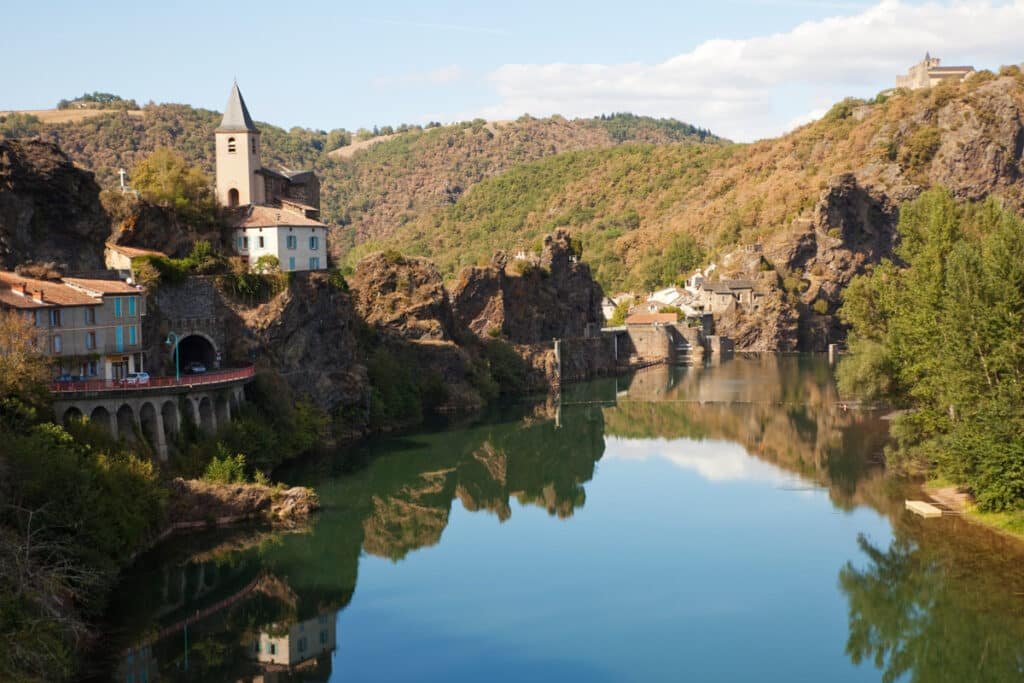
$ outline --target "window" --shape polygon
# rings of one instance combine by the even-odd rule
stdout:
[[[114,314],[115,318],[122,318],[122,302],[121,297],[114,297]]]
[[[309,270],[316,270],[320,268],[320,259],[317,257],[310,257],[309,262]]]
[[[89,376],[94,376],[98,375],[98,361],[93,360],[86,363],[86,374]]]
[[[315,236],[311,236],[309,239],[309,246],[310,250],[317,250],[319,246],[319,238]]]
[[[289,235],[286,239],[286,243],[287,249],[292,250],[297,249],[297,237],[293,235]]]
[[[327,643],[328,636],[328,632],[324,630],[321,630],[319,635],[320,639],[320,643],[323,645]]]
[[[44,315],[44,311],[39,309],[35,310],[35,325],[38,327],[44,327],[44,322],[47,318]]]
[[[288,270],[293,272],[296,268],[295,262],[295,258],[294,256],[290,256],[288,262]]]
[[[268,648],[269,654],[274,655],[276,654],[276,644],[274,643],[269,643]]]
[[[263,248],[265,247],[265,243],[264,236],[262,236],[262,235],[258,237],[258,247],[262,249]]]
[[[257,639],[253,644],[253,651],[258,654],[260,651],[260,643]]]
[[[136,302],[137,298],[133,296],[128,298],[128,316],[136,316]]]
[[[96,333],[93,331],[87,331],[86,336],[85,345],[87,349],[91,350],[96,348]]]
[[[96,317],[95,316],[95,309],[91,307],[85,309],[85,325],[91,325],[95,324]]]
[[[136,345],[137,341],[137,327],[133,325],[129,327],[129,345]]]
[[[236,141],[234,137],[229,137],[227,143],[227,148],[228,152],[232,154],[236,152]]]
[[[50,309],[49,314],[50,323],[51,327],[61,327],[63,322],[63,311],[60,309]]]
[[[121,352],[124,350],[124,328],[118,325],[115,329],[115,343],[116,351]]]
[[[249,238],[247,237],[243,237],[242,240],[243,250],[248,250],[249,246]]]
[[[55,335],[53,338],[53,352],[58,354],[62,352],[62,337],[59,335]]]
[[[307,648],[307,639],[304,637],[299,639],[298,644],[298,649],[297,647],[299,653],[304,653]]]

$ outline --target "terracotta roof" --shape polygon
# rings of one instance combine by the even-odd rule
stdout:
[[[626,325],[644,325],[657,323],[666,324],[676,323],[678,318],[677,313],[638,313],[627,317],[625,321]]]
[[[16,308],[36,308],[56,306],[98,305],[102,303],[100,299],[80,291],[63,283],[22,277],[12,272],[0,272],[0,292],[4,293],[3,303]],[[25,285],[27,295],[23,296],[14,291]],[[36,301],[37,292],[42,292],[42,302]]]
[[[162,256],[166,256],[166,254],[157,250],[145,249],[115,244],[108,242],[105,246],[110,249],[131,257],[145,256],[149,255]]]
[[[120,280],[113,280],[86,278],[63,278],[63,282],[75,289],[86,290],[88,293],[96,295],[113,294],[140,294],[140,290],[136,287]]]
[[[244,211],[234,217],[232,221],[233,227],[239,228],[287,226],[312,227],[327,227],[322,223],[313,219],[307,218],[299,213],[278,207],[262,205],[252,205]]]

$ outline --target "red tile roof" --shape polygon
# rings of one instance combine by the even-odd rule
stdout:
[[[105,246],[108,248],[130,257],[134,257],[151,255],[158,256],[165,256],[167,255],[160,251],[126,246],[108,242]]]
[[[71,287],[64,283],[23,277],[12,272],[0,272],[0,291],[3,295],[1,302],[11,307],[28,309],[55,306],[100,305],[102,300]],[[22,295],[18,293],[24,284],[26,294]],[[42,294],[42,301],[37,301],[39,292]]]
[[[322,222],[308,218],[297,212],[278,207],[259,205],[252,205],[234,217],[231,222],[233,227],[240,228],[288,226],[305,227],[326,227]]]
[[[63,278],[63,282],[75,289],[86,290],[88,293],[97,295],[110,294],[140,294],[140,289],[121,280],[91,279],[93,278]]]
[[[625,321],[626,325],[645,325],[657,323],[664,324],[677,323],[678,317],[676,313],[639,313],[628,316]]]

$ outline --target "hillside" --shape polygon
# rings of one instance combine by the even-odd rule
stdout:
[[[692,236],[714,261],[741,246],[760,243],[764,259],[733,259],[726,271],[749,277],[766,268],[776,270],[790,304],[799,316],[802,349],[843,334],[833,317],[844,285],[868,264],[892,254],[899,204],[933,185],[945,185],[960,199],[976,199],[995,193],[1018,209],[1023,204],[1021,155],[1024,143],[1024,78],[1015,66],[997,75],[983,71],[961,84],[950,83],[929,91],[900,92],[868,102],[848,99],[836,105],[826,116],[783,137],[747,145],[628,145],[560,154],[521,165],[478,184],[451,205],[409,221],[388,238],[388,247],[434,259],[447,278],[468,263],[478,262],[497,249],[530,249],[538,236],[558,226],[568,226],[583,243],[585,257],[606,289],[648,289],[665,282],[666,265]],[[371,241],[352,251],[353,259],[382,245]],[[769,340],[757,348],[786,348]]]
[[[595,119],[521,118],[515,121],[489,123],[482,120],[378,136],[336,149],[331,146],[350,137],[345,131],[324,132],[296,127],[287,131],[266,123],[257,123],[263,134],[263,163],[292,169],[315,168],[321,177],[323,215],[326,220],[344,227],[336,241],[337,255],[359,241],[386,238],[404,223],[453,202],[477,182],[518,165],[565,151],[607,147],[628,142],[664,143],[697,141],[720,142],[707,131],[677,121],[618,114]],[[116,186],[119,167],[128,169],[158,147],[171,147],[212,174],[214,161],[214,130],[220,121],[220,113],[178,104],[151,104],[138,111],[101,111],[69,121],[61,118],[62,111],[38,121],[19,119],[18,135],[35,134],[58,145],[79,165],[94,172],[101,188]],[[0,119],[0,138],[5,129]]]

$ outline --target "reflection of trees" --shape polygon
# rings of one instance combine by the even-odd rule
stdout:
[[[1024,582],[1021,572],[1021,550],[999,539],[986,538],[975,529],[960,528],[951,536],[949,528],[934,522],[928,527],[916,523],[912,528],[901,528],[887,550],[880,549],[862,537],[858,541],[869,563],[862,569],[848,563],[839,573],[839,584],[849,601],[850,631],[846,651],[854,663],[870,662],[883,673],[883,681],[907,680],[924,683],[1002,681],[1018,681],[1024,679],[1024,613],[1020,598]]]
[[[253,633],[284,633],[298,623],[346,606],[355,590],[361,551],[398,561],[411,551],[438,543],[447,524],[453,499],[458,498],[468,511],[491,510],[503,520],[512,515],[511,499],[544,507],[550,514],[566,517],[585,502],[583,484],[593,477],[595,464],[603,452],[602,411],[585,407],[562,410],[560,427],[555,425],[555,404],[543,404],[502,420],[484,420],[461,428],[373,442],[365,446],[366,468],[334,477],[350,458],[310,462],[307,471],[295,471],[288,479],[315,482],[324,508],[311,532],[257,536],[244,543],[224,543],[223,533],[205,546],[197,546],[191,538],[168,546],[146,559],[122,587],[123,598],[114,610],[122,627],[147,640],[190,615],[218,606],[215,612],[190,625],[189,674],[181,672],[185,654],[183,633],[176,632],[153,646],[163,675],[169,680],[235,680],[254,671],[249,649]]]
[[[627,438],[718,439],[739,443],[752,455],[829,487],[834,501],[844,508],[863,501],[863,487],[881,468],[870,456],[879,452],[887,438],[887,426],[869,414],[841,410],[827,366],[817,358],[770,355],[760,355],[706,368],[683,368],[655,367],[637,373],[629,387],[627,397],[605,412],[606,433]]]

